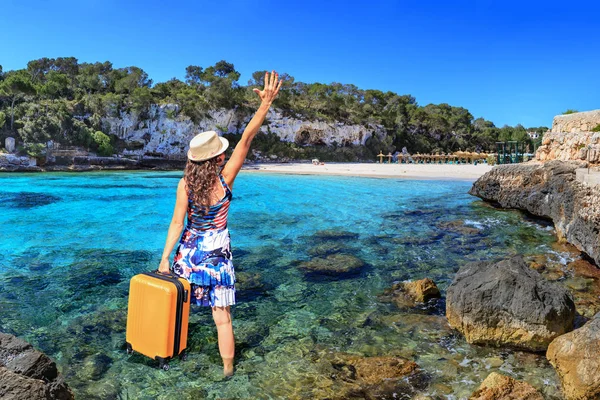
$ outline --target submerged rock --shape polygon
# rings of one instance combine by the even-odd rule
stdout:
[[[468,264],[461,268],[447,291],[446,306],[446,315],[451,326],[459,330],[469,343],[508,346],[533,351],[545,351],[549,343],[557,337],[572,330],[575,314],[575,307],[572,295],[564,288],[554,283],[546,281],[540,274],[528,267],[520,255],[500,262],[476,262]]]
[[[540,400],[544,400],[544,397],[533,387],[527,383],[519,381],[507,376],[493,372],[485,379],[478,389],[474,392],[469,400]]]
[[[358,258],[354,256],[346,254],[335,254],[327,256],[326,258],[317,257],[305,262],[300,263],[298,266],[299,269],[307,273],[333,276],[353,274],[360,272],[364,265],[364,262]]]
[[[390,356],[370,357],[364,357],[338,353],[331,361],[334,371],[332,375],[332,380],[346,382],[338,399],[358,398],[363,399],[396,398],[398,394],[407,395],[413,395],[419,390],[424,389],[428,382],[427,376],[423,373],[415,362],[399,357]]]
[[[312,256],[327,256],[333,254],[344,252],[349,252],[351,248],[349,248],[342,243],[335,241],[326,241],[326,242],[318,244],[308,249],[307,253]]]
[[[440,222],[437,225],[438,228],[445,231],[455,232],[460,234],[469,236],[470,235],[476,235],[482,232],[474,227],[466,225],[463,220],[457,220],[453,221]]]
[[[576,162],[550,161],[543,164],[532,163],[497,166],[476,181],[469,193],[485,200],[499,204],[502,208],[512,208],[524,210],[532,214],[552,220],[559,238],[563,238],[591,257],[598,266],[600,263],[600,186],[589,186],[576,181],[576,169],[582,167],[586,163]]]
[[[340,230],[329,229],[327,230],[322,230],[315,233],[314,237],[320,240],[350,240],[357,239],[360,235],[357,233]]]
[[[582,327],[574,331],[558,337],[549,345],[546,356],[556,370],[561,381],[564,394],[567,399],[600,399],[600,313]]]
[[[55,363],[44,354],[36,350],[28,343],[14,336],[0,332],[0,398],[16,400],[25,399],[31,400],[52,399],[69,400],[74,398],[70,389],[59,375]]]

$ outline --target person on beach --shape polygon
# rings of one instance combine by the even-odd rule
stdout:
[[[259,130],[273,101],[279,92],[281,85],[277,72],[265,73],[264,90],[254,89],[261,100],[261,105],[246,127],[228,162],[225,164],[225,151],[230,143],[224,138],[220,137],[213,131],[200,133],[191,140],[184,176],[178,183],[176,202],[158,272],[167,273],[172,272],[188,280],[192,287],[191,304],[212,307],[212,314],[217,330],[219,351],[222,358],[225,376],[233,376],[234,338],[230,308],[235,302],[235,276],[230,247],[230,239],[227,227],[227,219],[234,181],[244,162],[252,141]],[[178,241],[173,263],[169,263],[169,256]],[[187,223],[184,230],[184,221],[187,213]]]

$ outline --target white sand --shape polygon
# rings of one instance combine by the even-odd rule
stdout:
[[[466,164],[461,165],[451,164],[399,164],[357,163],[325,163],[325,165],[313,165],[309,163],[269,163],[267,164],[246,164],[242,170],[246,172],[259,172],[308,175],[334,175],[368,177],[387,178],[420,179],[443,180],[466,180],[473,181],[493,168],[485,164],[474,165]]]

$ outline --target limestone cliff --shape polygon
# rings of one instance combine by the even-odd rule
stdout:
[[[600,125],[600,110],[592,111],[562,115],[554,117],[552,129],[544,135],[542,144],[536,152],[536,160],[540,161],[559,160],[581,160],[588,161],[595,164],[600,163],[600,132],[591,131]]]
[[[600,265],[600,186],[585,185],[576,180],[576,170],[585,164],[573,161],[568,162],[551,161],[546,163],[532,163],[497,166],[476,181],[469,193],[485,200],[498,203],[501,207],[525,210],[535,215],[552,219],[558,236],[566,240],[588,255],[595,261],[596,265]]]
[[[207,130],[216,130],[223,133],[234,133],[241,134],[251,116],[244,117],[232,110],[212,111],[196,125],[189,118],[181,114],[177,105],[153,105],[148,113],[143,119],[137,113],[123,113],[118,117],[104,118],[102,122],[107,133],[115,135],[126,142],[125,155],[141,155],[153,153],[176,157],[184,155],[189,141],[196,133]],[[267,124],[260,129],[264,132],[275,133],[284,141],[300,144],[317,144],[330,145],[334,143],[345,144],[364,145],[367,139],[374,135],[382,137],[386,134],[382,125],[349,125],[337,122],[309,121],[284,116],[280,111],[272,109],[267,116]]]

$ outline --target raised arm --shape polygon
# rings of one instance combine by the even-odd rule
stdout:
[[[177,189],[177,194],[176,203],[172,219],[168,231],[165,245],[159,267],[159,271],[165,273],[169,272],[170,268],[169,257],[175,245],[178,241],[180,239],[181,233],[184,227],[184,221],[187,210],[188,202],[188,197],[186,189],[186,185],[184,179],[180,179]]]
[[[228,186],[232,187],[235,179],[241,168],[250,148],[251,143],[261,126],[273,101],[279,92],[282,82],[278,78],[278,74],[274,71],[270,74],[266,72],[264,81],[265,85],[263,90],[253,89],[254,92],[258,94],[261,100],[261,104],[257,111],[246,127],[239,142],[236,146],[231,157],[223,169],[222,174]]]

